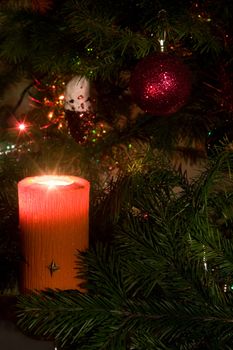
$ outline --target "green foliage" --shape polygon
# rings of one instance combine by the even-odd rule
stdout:
[[[113,131],[100,147],[109,148],[113,145],[113,140],[128,140],[130,135],[137,138],[142,137],[152,142],[155,147],[170,150],[174,148],[185,135],[187,142],[194,140],[206,142],[207,132],[231,117],[231,105],[225,106],[224,100],[231,101],[231,89],[225,90],[220,71],[220,67],[231,67],[232,45],[230,45],[232,4],[228,1],[202,4],[197,8],[188,1],[155,1],[148,0],[136,2],[128,0],[118,2],[110,1],[76,1],[72,0],[64,2],[56,1],[43,2],[44,11],[37,11],[30,2],[12,1],[0,5],[0,58],[2,64],[0,90],[4,92],[9,83],[25,75],[30,79],[37,79],[52,85],[55,76],[65,79],[77,75],[84,75],[91,79],[96,95],[96,113],[99,119],[109,124]],[[159,49],[158,39],[164,36],[166,31],[166,49],[173,54],[181,57],[193,72],[193,91],[187,105],[170,118],[155,118],[141,111],[134,117],[132,112],[133,102],[129,93],[129,81],[131,72],[138,60]],[[127,119],[127,125],[120,133],[116,126],[118,120],[122,115]],[[8,116],[16,110],[6,112],[2,111],[0,117],[3,125]],[[34,123],[40,118],[34,118],[37,111],[28,116]],[[45,109],[43,109],[42,121],[47,117]]]
[[[111,1],[67,1],[63,4],[54,0],[53,9],[43,12],[38,12],[25,8],[19,8],[5,4],[1,5],[1,42],[0,46],[1,58],[12,64],[19,64],[31,72],[62,73],[68,72],[72,74],[83,72],[87,75],[100,76],[101,79],[112,78],[123,69],[129,69],[136,59],[143,57],[152,51],[158,49],[158,40],[166,29],[169,42],[175,43],[184,38],[192,37],[192,43],[189,49],[202,52],[221,53],[224,49],[219,35],[215,33],[217,25],[225,26],[228,30],[231,7],[231,4],[226,2],[220,6],[219,10],[209,22],[198,18],[197,13],[191,11],[190,2],[184,2],[179,6],[174,6],[173,2],[167,1],[154,3],[149,0],[136,3],[130,0],[115,3]],[[206,6],[206,12],[213,15],[213,8]],[[222,17],[228,11],[228,16]]]
[[[55,338],[57,343],[67,348],[80,349],[193,349],[230,349],[233,337],[232,318],[233,295],[231,290],[233,265],[232,254],[232,231],[225,231],[225,224],[232,220],[232,154],[223,150],[212,159],[206,170],[190,184],[186,180],[182,175],[162,165],[150,168],[146,171],[134,173],[126,179],[119,180],[97,204],[95,223],[98,230],[99,214],[106,204],[112,202],[111,206],[121,208],[116,222],[112,222],[113,237],[110,243],[93,243],[89,251],[78,254],[78,261],[82,263],[82,271],[78,274],[86,280],[86,292],[49,290],[19,297],[19,323],[22,328],[40,336]],[[126,192],[127,185],[130,195],[119,198],[120,189]],[[222,212],[218,212],[223,202]]]

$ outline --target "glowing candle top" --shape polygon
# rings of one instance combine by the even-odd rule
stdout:
[[[59,186],[66,186],[74,183],[74,179],[73,181],[72,177],[67,176],[51,175],[43,175],[45,176],[41,176],[30,178],[29,181],[31,183],[35,183],[40,185],[44,185],[48,187],[49,188],[53,188]]]
[[[66,186],[66,189],[82,188],[83,186],[84,188],[87,183],[87,181],[81,178],[78,178],[74,176],[62,175],[40,175],[42,176],[28,177],[21,181],[21,186],[28,187],[41,188],[46,189],[64,189]]]
[[[90,184],[87,180],[75,176],[65,175],[41,175],[43,176],[26,177],[18,183],[19,205],[19,209],[21,217],[21,225],[24,218],[28,220],[48,220],[50,223],[50,214],[54,223],[55,218],[59,222],[65,218],[71,218],[77,212],[85,212],[89,199],[89,192]]]

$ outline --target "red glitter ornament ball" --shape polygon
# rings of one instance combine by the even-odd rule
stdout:
[[[146,112],[157,116],[168,115],[175,113],[186,103],[191,91],[191,73],[187,66],[178,58],[166,53],[161,52],[150,55],[142,59],[136,66],[134,71],[131,76],[130,84],[130,88],[133,98],[140,108]]]

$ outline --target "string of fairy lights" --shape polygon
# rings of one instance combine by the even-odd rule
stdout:
[[[71,135],[74,127],[78,130],[73,130],[78,134],[80,134],[78,143],[83,144],[94,144],[104,137],[107,133],[108,129],[106,123],[100,120],[97,120],[95,112],[89,111],[77,111],[73,108],[74,117],[80,124],[69,125],[69,120],[67,120],[66,112],[67,104],[71,105],[75,101],[65,99],[65,92],[66,82],[61,80],[60,78],[55,78],[52,83],[43,83],[37,80],[34,83],[34,91],[36,92],[29,95],[29,103],[31,107],[31,111],[20,120],[15,119],[15,123],[14,127],[7,130],[14,134],[18,142],[4,142],[0,143],[0,156],[14,153],[22,148],[22,143],[27,144],[33,141],[33,132],[39,130],[43,132],[51,127],[55,127],[59,131]],[[41,113],[41,120],[36,119],[33,123],[33,114],[38,112],[39,109]],[[88,97],[81,94],[75,98],[82,104],[82,100],[88,99]],[[27,136],[31,141],[26,141],[22,136]]]

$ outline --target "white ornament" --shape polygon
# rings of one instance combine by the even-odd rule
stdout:
[[[64,105],[65,109],[80,112],[89,112],[92,110],[92,106],[90,96],[90,83],[88,79],[84,77],[78,76],[76,76],[70,80],[67,84],[64,93],[64,99],[65,103]]]

